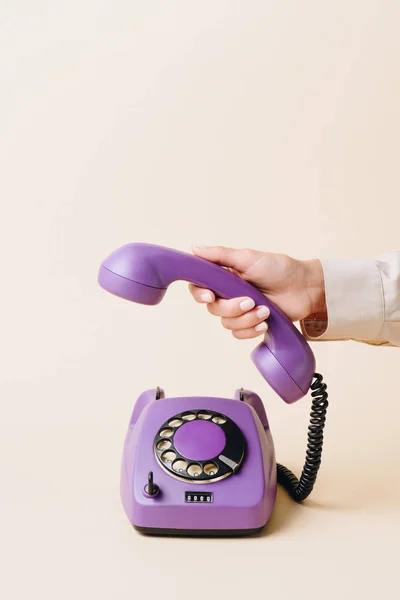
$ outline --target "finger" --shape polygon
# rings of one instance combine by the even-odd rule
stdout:
[[[247,297],[241,297],[227,300],[221,299],[217,299],[215,302],[208,304],[207,308],[210,313],[216,316],[223,317],[232,318],[240,316],[247,312],[251,310],[255,307],[255,302],[251,298]]]
[[[210,261],[226,267],[234,268],[240,271],[242,268],[242,264],[244,256],[242,250],[234,249],[222,246],[202,246],[194,245],[192,248],[194,254]]]
[[[196,302],[201,303],[211,303],[215,301],[215,296],[213,292],[209,290],[196,286],[193,284],[189,284],[189,290]]]
[[[257,331],[266,331],[267,325],[265,322],[271,311],[265,306],[259,306],[243,315],[233,318],[222,318],[222,324],[224,328],[231,330],[237,330],[258,327]]]
[[[257,331],[256,328],[252,327],[254,328],[250,328],[232,331],[232,335],[237,339],[251,339],[259,336],[260,335],[264,334],[266,330],[261,331]]]

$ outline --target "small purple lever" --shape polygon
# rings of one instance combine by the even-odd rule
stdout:
[[[132,243],[121,247],[104,260],[100,268],[98,278],[99,284],[106,290],[120,297],[138,303],[150,305],[158,304],[164,296],[169,285],[176,280],[184,280],[211,290],[219,297],[225,299],[244,296],[252,298],[257,305],[267,305],[271,311],[268,320],[269,327],[264,339],[252,352],[251,357],[260,372],[278,395],[287,403],[292,403],[304,396],[309,390],[315,369],[315,359],[310,347],[301,334],[284,313],[256,288],[236,275],[220,266],[198,257],[179,251],[155,245],[140,243]]]

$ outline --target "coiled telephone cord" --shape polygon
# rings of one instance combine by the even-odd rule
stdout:
[[[323,376],[315,372],[314,376],[315,380],[311,385],[312,407],[310,418],[310,424],[308,428],[308,439],[305,463],[299,480],[294,473],[284,466],[278,463],[277,466],[277,478],[278,482],[289,494],[295,501],[300,503],[308,497],[314,487],[321,461],[323,442],[323,432],[325,424],[328,405],[328,395],[326,391],[327,386],[323,381]]]

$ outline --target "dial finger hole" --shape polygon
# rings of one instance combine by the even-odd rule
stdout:
[[[203,420],[207,420],[211,419],[212,414],[204,412],[199,412],[198,414],[198,418]]]
[[[187,465],[186,461],[182,460],[178,460],[174,462],[172,466],[173,470],[179,473],[183,473],[186,471]]]
[[[184,421],[190,421],[195,420],[196,417],[195,414],[191,413],[187,413],[181,416]]]
[[[200,476],[202,472],[202,468],[200,464],[193,464],[188,467],[187,471],[190,476],[195,477],[195,478]]]
[[[161,459],[164,463],[168,464],[173,462],[176,458],[176,454],[172,451],[167,451],[162,454]]]
[[[172,443],[168,440],[160,440],[162,441],[158,442],[157,447],[158,450],[166,450],[170,448],[171,448]]]
[[[168,438],[172,436],[173,434],[173,430],[169,428],[166,428],[161,431],[159,435],[163,438]]]
[[[212,418],[212,420],[213,422],[220,425],[226,423],[226,418],[220,415],[217,415]]]
[[[180,419],[174,419],[168,423],[170,427],[176,428],[182,425],[183,421]]]
[[[215,475],[216,474],[218,470],[218,466],[216,464],[212,463],[209,463],[204,466],[204,471],[206,475],[211,476]]]

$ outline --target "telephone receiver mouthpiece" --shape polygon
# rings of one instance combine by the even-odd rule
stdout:
[[[310,347],[302,335],[285,314],[256,288],[235,274],[216,264],[199,257],[187,253],[156,245],[141,243],[130,243],[116,250],[101,264],[98,276],[98,282],[106,291],[130,301],[146,305],[156,305],[162,300],[170,284],[178,280],[183,280],[213,291],[217,297],[226,299],[244,296],[252,298],[256,304],[268,306],[270,313],[268,320],[268,330],[263,341],[253,351],[251,355],[252,360],[264,378],[279,396],[287,403],[293,403],[305,395],[309,390],[315,370],[315,359]]]

